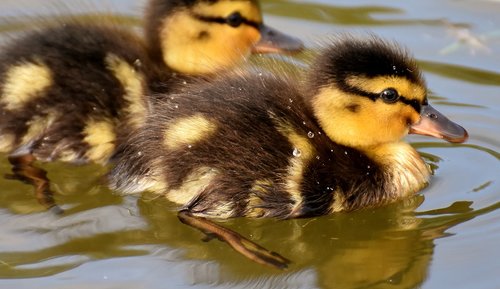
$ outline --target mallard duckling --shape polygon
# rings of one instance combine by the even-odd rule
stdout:
[[[45,173],[31,166],[34,161],[52,161],[57,160],[75,163],[93,162],[105,165],[114,150],[116,142],[126,133],[142,124],[148,105],[143,96],[150,91],[167,92],[185,76],[195,76],[213,74],[237,64],[252,50],[260,51],[292,51],[301,49],[302,43],[298,40],[275,31],[263,24],[260,8],[256,0],[235,1],[229,0],[150,0],[145,19],[145,41],[117,25],[80,23],[76,21],[34,31],[12,42],[3,48],[0,55],[0,152],[9,153],[15,176],[33,184],[41,191],[48,189]],[[42,200],[45,194],[37,193]]]
[[[120,147],[116,156],[116,165],[109,175],[111,188],[128,194],[147,190],[162,194],[180,207],[179,219],[232,245],[235,249],[258,262],[285,268],[288,261],[280,256],[264,250],[235,233],[204,218],[261,217],[294,218],[316,216],[377,206],[409,197],[425,187],[431,174],[428,166],[413,147],[402,140],[408,133],[429,135],[453,142],[463,142],[467,137],[466,131],[431,107],[428,102],[426,85],[414,60],[396,44],[373,36],[365,39],[345,35],[333,41],[317,58],[311,66],[306,83],[300,85],[295,77],[248,72],[194,84],[187,91],[164,98],[146,120],[143,128],[134,132]]]

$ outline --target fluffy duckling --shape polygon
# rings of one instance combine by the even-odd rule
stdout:
[[[102,164],[106,163],[114,150],[116,142],[130,130],[140,126],[149,107],[143,96],[152,91],[167,92],[185,76],[210,75],[232,67],[253,50],[260,52],[296,51],[302,49],[302,43],[264,25],[257,0],[149,0],[145,21],[145,41],[115,24],[109,23],[95,24],[72,22],[33,31],[3,47],[0,54],[0,152],[9,153],[15,177],[34,184],[39,192],[49,189],[44,172],[31,166],[34,160],[51,161],[57,160],[76,163],[96,162]]]
[[[283,268],[289,261],[250,242],[241,236],[204,218],[261,217],[293,218],[316,216],[377,206],[409,197],[425,187],[431,175],[428,166],[413,147],[402,140],[408,133],[429,135],[453,142],[463,142],[467,137],[466,131],[429,106],[425,83],[414,60],[402,49],[394,43],[385,41],[374,36],[364,39],[347,36],[335,40],[320,54],[311,66],[306,83],[300,85],[295,77],[248,72],[197,83],[181,94],[173,94],[165,98],[146,119],[144,128],[134,132],[118,150],[115,167],[109,175],[112,188],[129,194],[147,190],[163,194],[180,208],[179,218],[184,222],[229,243],[236,250],[257,262]]]

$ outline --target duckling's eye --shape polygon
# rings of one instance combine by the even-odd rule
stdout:
[[[232,27],[239,27],[244,21],[245,20],[242,15],[238,12],[235,12],[231,14],[226,18],[226,23]]]
[[[380,95],[380,96],[384,102],[389,103],[393,103],[397,101],[400,97],[400,96],[396,90],[392,88],[386,88]]]

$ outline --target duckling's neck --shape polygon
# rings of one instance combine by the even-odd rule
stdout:
[[[391,198],[398,199],[410,196],[417,192],[427,185],[430,174],[430,169],[415,149],[405,142],[401,141],[399,142],[385,143],[370,147],[358,148],[362,151],[370,158],[379,165],[383,173],[385,182],[385,187]]]

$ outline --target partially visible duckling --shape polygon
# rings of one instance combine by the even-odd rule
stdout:
[[[302,42],[271,29],[264,25],[257,0],[234,1],[230,0],[150,0],[145,19],[146,41],[112,23],[90,24],[76,21],[33,31],[3,47],[0,56],[0,152],[9,153],[9,158],[14,167],[14,178],[19,178],[35,185],[40,202],[53,203],[46,196],[48,188],[45,172],[32,165],[34,161],[52,161],[57,160],[75,163],[93,162],[103,164],[107,162],[120,138],[143,123],[145,115],[149,108],[144,95],[152,91],[167,92],[182,81],[184,76],[197,76],[214,74],[234,66],[253,50],[293,51],[302,49]]]
[[[147,190],[162,194],[179,205],[179,218],[184,222],[227,242],[241,253],[258,262],[282,268],[287,266],[288,260],[264,249],[204,218],[259,217],[293,218],[314,216],[378,206],[409,197],[425,187],[430,175],[428,166],[413,147],[402,140],[408,133],[429,135],[453,142],[464,142],[468,136],[465,130],[442,115],[429,105],[426,86],[414,60],[396,44],[374,37],[360,39],[346,36],[333,41],[312,64],[305,84],[301,86],[295,77],[283,75],[265,75],[249,72],[220,78],[213,81],[201,81],[183,93],[170,95],[163,100],[148,117],[143,128],[137,131],[120,147],[116,156],[116,166],[109,175],[111,188],[128,193],[133,193]]]

